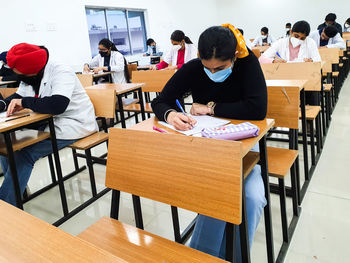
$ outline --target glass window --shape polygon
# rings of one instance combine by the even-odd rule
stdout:
[[[106,23],[105,18],[105,14],[103,9],[86,9],[86,13],[88,26],[90,43],[91,51],[93,57],[98,54],[98,44],[100,40],[104,38],[108,38]]]
[[[107,21],[110,34],[110,38],[120,52],[125,55],[131,54],[130,48],[130,44],[128,30],[126,19],[126,13],[125,11],[117,10],[107,10]]]
[[[128,11],[128,20],[129,28],[131,36],[131,41],[132,45],[133,53],[142,53],[146,51],[147,50],[146,41],[146,34],[144,17],[144,13],[140,11]]]

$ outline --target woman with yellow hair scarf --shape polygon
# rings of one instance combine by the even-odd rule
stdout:
[[[229,24],[211,27],[202,33],[199,39],[198,49],[200,58],[192,60],[182,66],[167,83],[161,93],[152,103],[153,110],[159,120],[166,121],[180,130],[190,130],[196,122],[193,118],[181,113],[175,103],[176,99],[182,99],[185,94],[192,93],[193,103],[190,111],[192,115],[209,115],[226,118],[249,120],[261,120],[265,118],[267,107],[267,92],[265,80],[259,62],[253,53],[246,48],[244,38],[236,28]],[[200,214],[197,221],[191,241],[190,246],[207,253],[224,258],[226,257],[225,249],[226,239],[225,233],[226,223]],[[257,226],[258,226],[263,209],[266,204],[263,182],[261,176],[260,166],[258,164],[244,181],[246,196],[247,220],[250,246]],[[237,262],[241,262],[239,244],[239,233],[236,237],[236,248]]]

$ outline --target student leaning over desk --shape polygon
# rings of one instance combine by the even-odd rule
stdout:
[[[108,39],[102,39],[99,43],[99,54],[94,57],[91,62],[84,65],[84,71],[89,72],[92,68],[95,74],[101,71],[111,71],[111,73],[113,83],[130,83],[130,78],[126,60],[122,54],[118,50],[113,42]]]
[[[0,111],[7,111],[7,115],[25,109],[30,109],[35,112],[54,115],[54,123],[58,149],[60,149],[72,143],[78,139],[90,135],[98,130],[93,106],[89,98],[75,74],[70,68],[58,63],[49,60],[49,51],[44,47],[22,43],[11,48],[7,55],[8,65],[18,74],[18,78],[21,82],[17,92],[4,100],[0,100]],[[39,159],[52,153],[52,146],[50,140],[44,140],[14,153],[21,194],[23,194],[35,163]],[[6,157],[1,156],[0,161],[5,177],[0,189],[0,199],[12,204],[16,204],[14,191],[11,174]],[[47,126],[36,127],[40,130],[49,131]]]
[[[297,21],[293,26],[290,32],[290,36],[285,38],[280,39],[273,43],[271,47],[263,53],[259,59],[260,63],[275,63],[298,62],[320,62],[321,58],[315,41],[308,36],[310,32],[310,26],[308,22],[304,21]]]
[[[271,46],[271,44],[275,42],[275,40],[269,33],[269,29],[267,27],[263,27],[262,29],[261,27],[261,35],[257,36],[252,43],[252,45],[253,47],[258,46]]]
[[[177,30],[172,33],[171,38],[172,47],[170,51],[164,56],[164,60],[151,68],[152,70],[171,69],[178,69],[182,67],[182,65],[195,58],[197,58],[197,49],[189,38],[181,30]]]
[[[323,29],[316,30],[310,33],[310,38],[312,38],[316,43],[317,47],[322,48],[336,48],[345,49],[346,47],[345,41],[343,39],[339,33],[336,27],[332,25],[330,25]]]
[[[194,59],[186,64],[179,70],[174,75],[168,82],[159,96],[151,102],[153,111],[160,120],[164,120],[181,130],[191,130],[191,125],[195,124],[195,120],[179,112],[175,101],[182,98],[186,93],[191,92],[194,102],[191,109],[191,115],[212,115],[227,118],[249,120],[260,120],[265,118],[267,109],[267,92],[265,80],[259,62],[253,53],[247,49],[243,37],[239,31],[230,25],[210,27],[201,34],[198,43],[200,59]],[[205,216],[200,215],[196,224],[190,245],[191,247],[216,256],[225,257],[225,222]],[[245,180],[249,242],[252,246],[253,237],[260,220],[263,209],[266,204],[260,167],[258,164]],[[239,239],[236,239],[236,255],[240,259]]]

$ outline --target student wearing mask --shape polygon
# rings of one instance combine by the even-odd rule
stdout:
[[[69,67],[49,60],[49,52],[45,47],[41,47],[25,43],[21,43],[11,48],[8,52],[7,57],[8,65],[18,76],[18,78],[21,82],[17,92],[4,100],[0,100],[0,111],[7,111],[7,116],[23,109],[30,109],[35,112],[55,115],[54,122],[58,148],[59,150],[71,144],[77,140],[98,131],[95,115],[94,108],[89,98],[75,74]],[[50,140],[44,140],[14,153],[20,188],[22,195],[24,191],[31,174],[34,165],[37,160],[52,153],[52,146]],[[6,157],[0,156],[0,162],[5,178],[0,189],[0,199],[14,205],[16,204],[11,172]],[[48,131],[48,127],[45,124],[37,129]]]
[[[261,30],[261,35],[257,36],[252,43],[252,45],[253,47],[258,46],[270,46],[275,40],[269,33],[269,31],[267,27],[263,27]]]
[[[344,31],[342,32],[350,32],[350,18],[349,18],[345,21],[344,26]]]
[[[163,52],[160,52],[160,50],[155,41],[153,40],[155,39],[149,38],[146,43],[148,48],[147,54],[146,52],[144,56],[162,56]]]
[[[191,40],[180,30],[177,30],[172,33],[171,38],[170,38],[172,46],[171,51],[166,54],[163,61],[156,65],[150,68],[154,70],[169,69],[180,69],[184,64],[193,59],[197,57],[197,48],[193,44]]]
[[[102,39],[99,43],[98,50],[99,48],[99,54],[94,57],[91,62],[84,65],[84,72],[89,72],[92,68],[95,73],[102,71],[110,71],[113,73],[111,74],[113,83],[130,83],[130,78],[126,60],[122,54],[118,50],[113,42],[108,39]]]
[[[336,48],[345,49],[346,45],[343,39],[335,26],[327,26],[326,28],[317,30],[310,33],[310,38],[312,38],[316,43],[317,47],[322,48]]]
[[[180,99],[188,92],[192,92],[193,104],[190,112],[194,115],[209,115],[226,118],[249,120],[261,120],[265,118],[267,110],[267,92],[265,80],[259,62],[253,53],[247,49],[242,36],[238,30],[231,25],[226,25],[210,27],[201,34],[198,45],[200,58],[188,62],[179,70],[174,75],[168,82],[159,96],[152,101],[152,108],[157,118],[175,126],[178,130],[188,130],[196,123],[194,119],[181,113],[176,105],[175,100]],[[216,256],[225,257],[225,222],[205,216],[200,215],[195,227],[190,244],[191,247]],[[247,207],[247,220],[250,246],[252,245],[253,237],[260,220],[266,201],[264,195],[264,188],[259,164],[257,165],[244,181],[245,186]],[[235,255],[241,254],[239,249]],[[239,238],[235,244],[239,244]]]
[[[293,26],[290,32],[290,36],[285,38],[280,39],[273,43],[271,47],[263,53],[259,59],[260,63],[275,63],[298,62],[320,62],[321,58],[319,53],[318,48],[314,40],[308,37],[310,32],[310,26],[308,22],[304,21],[297,21]]]
[[[18,79],[18,77],[16,73],[14,73],[12,69],[7,65],[7,61],[6,56],[7,56],[7,52],[2,52],[0,55],[0,61],[2,64],[0,71],[0,81],[17,81]],[[17,83],[13,86],[18,86],[18,83]]]
[[[286,23],[285,29],[285,33],[286,32],[284,37],[289,37],[290,36],[290,32],[292,27],[291,23]]]
[[[340,35],[342,36],[342,26],[338,23],[336,21],[337,15],[333,13],[329,13],[325,18],[325,22],[321,24],[317,27],[317,30],[321,30],[325,28],[330,25],[331,25],[335,26]]]

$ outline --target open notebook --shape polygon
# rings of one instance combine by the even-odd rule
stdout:
[[[197,116],[189,115],[197,121],[197,124],[195,125],[193,129],[186,131],[175,130],[174,126],[162,121],[159,122],[160,124],[169,128],[177,131],[188,136],[201,133],[201,131],[205,128],[213,128],[222,126],[227,124],[231,122],[230,121],[213,117],[205,115],[203,116]]]

